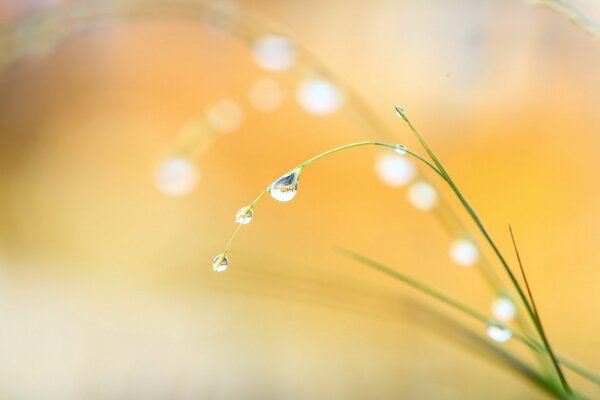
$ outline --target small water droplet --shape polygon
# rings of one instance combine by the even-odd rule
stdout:
[[[491,310],[494,317],[502,321],[508,322],[514,319],[516,315],[516,307],[514,303],[508,298],[503,296],[499,296],[492,303]]]
[[[400,155],[405,155],[407,152],[407,148],[406,146],[401,144],[397,144],[395,147],[395,152]]]
[[[461,266],[467,267],[472,266],[478,262],[479,258],[479,252],[477,248],[471,241],[464,239],[458,239],[451,243],[450,250],[450,258],[457,264]]]
[[[218,254],[214,259],[212,263],[213,270],[216,272],[221,272],[225,271],[228,267],[228,261],[227,257],[223,254]]]
[[[493,340],[500,343],[505,342],[513,336],[511,330],[504,326],[492,321],[490,321],[487,326],[487,333],[488,337]]]
[[[396,106],[395,105],[395,109],[397,116],[403,119],[407,116],[406,112],[402,107]]]
[[[238,223],[243,224],[247,224],[252,221],[253,215],[253,211],[251,206],[245,206],[238,211],[236,215],[235,221]]]
[[[296,169],[290,173],[283,176],[274,182],[271,186],[269,191],[271,195],[274,199],[278,201],[285,202],[289,201],[293,199],[297,193],[300,171],[301,173],[301,169]]]

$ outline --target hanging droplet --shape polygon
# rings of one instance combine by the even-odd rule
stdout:
[[[301,169],[296,169],[290,173],[281,177],[272,184],[270,188],[270,193],[273,198],[278,201],[285,202],[289,201],[294,198],[297,192],[300,172],[301,172]]]
[[[253,215],[253,211],[251,206],[245,206],[238,211],[236,215],[235,221],[238,223],[243,224],[247,224],[252,221]]]
[[[514,319],[516,315],[516,307],[514,303],[508,298],[503,296],[498,296],[492,303],[491,307],[492,313],[494,317],[502,321],[508,322]]]
[[[461,266],[467,267],[472,266],[478,262],[479,258],[479,252],[477,248],[471,241],[464,239],[459,239],[452,242],[449,253],[452,260],[457,264]]]
[[[407,152],[407,148],[406,146],[401,144],[397,144],[395,147],[395,152],[400,155],[405,155]]]
[[[487,333],[488,337],[493,340],[500,343],[505,342],[513,336],[511,330],[504,326],[492,321],[490,321],[487,326]]]
[[[228,267],[228,261],[227,257],[223,254],[220,254],[215,257],[212,263],[213,270],[216,272],[221,272],[225,271]]]

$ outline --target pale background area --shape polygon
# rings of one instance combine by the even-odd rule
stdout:
[[[233,216],[273,179],[300,162],[331,147],[368,138],[345,109],[325,117],[302,112],[295,99],[296,77],[289,73],[264,71],[254,64],[247,45],[233,38],[211,34],[198,22],[156,19],[113,22],[70,38],[53,51],[26,58],[3,69],[0,86],[0,397],[14,399],[116,399],[513,398],[544,398],[544,393],[454,328],[447,318],[483,333],[483,327],[408,288],[337,253],[336,246],[352,249],[418,278],[486,313],[494,296],[474,268],[455,267],[447,255],[450,239],[433,215],[421,212],[408,205],[404,188],[388,188],[373,174],[377,149],[355,149],[316,163],[303,173],[298,196],[286,205],[266,198],[231,249],[229,271],[216,275],[210,265],[234,231]],[[556,13],[521,1],[283,1],[238,2],[288,32],[361,96],[402,143],[417,148],[407,128],[393,113],[393,103],[401,103],[434,147],[513,263],[507,225],[513,226],[547,331],[557,350],[600,372],[600,250],[600,174],[600,44]],[[170,197],[156,190],[154,172],[186,122],[226,96],[241,99],[246,114],[238,131],[218,137],[199,157],[200,180],[196,190],[184,197]],[[281,107],[270,113],[252,111],[246,95],[253,82],[266,76],[278,80],[285,92]],[[2,0],[0,10],[3,21],[55,2]],[[569,375],[583,393],[600,397],[599,389]],[[591,1],[577,3],[593,17],[600,18],[600,7]],[[527,355],[519,343],[510,340],[503,348]]]

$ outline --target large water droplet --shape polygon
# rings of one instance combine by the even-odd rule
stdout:
[[[492,313],[494,317],[502,321],[508,322],[514,319],[516,315],[516,306],[511,300],[504,296],[500,296],[495,299],[492,303],[491,307]]]
[[[248,206],[245,206],[238,211],[236,215],[235,221],[238,223],[243,224],[247,224],[252,221],[253,216],[253,212],[252,207]]]
[[[477,248],[471,241],[464,239],[460,239],[455,241],[451,244],[449,253],[452,260],[457,264],[461,266],[468,267],[476,264],[479,259],[479,252]]]
[[[344,101],[344,97],[338,86],[331,82],[323,79],[310,79],[300,84],[297,91],[297,99],[301,107],[307,112],[318,115],[326,115],[336,112],[342,105]]]
[[[218,254],[214,259],[212,263],[213,270],[216,272],[221,272],[225,271],[228,267],[228,261],[227,257],[223,254]]]
[[[196,188],[199,178],[199,172],[195,164],[189,159],[182,157],[174,157],[163,162],[156,171],[156,185],[159,190],[164,193],[171,196],[182,196],[188,194]]]
[[[423,211],[428,211],[432,209],[436,205],[438,197],[436,190],[428,183],[423,181],[419,181],[411,186],[407,192],[407,196],[410,203],[416,208]]]
[[[290,173],[283,176],[277,180],[271,185],[270,189],[270,193],[273,198],[278,201],[285,202],[289,201],[294,198],[297,193],[299,177],[301,169],[296,169]]]
[[[398,154],[401,155],[405,155],[407,152],[407,148],[406,146],[401,144],[397,144],[394,151]]]
[[[283,36],[269,35],[258,39],[253,45],[252,53],[255,62],[260,66],[265,69],[273,71],[284,71],[289,69],[295,64],[296,58],[296,49],[294,43],[289,39]]]
[[[492,321],[487,324],[487,333],[488,337],[493,340],[500,343],[505,342],[513,336],[511,330],[506,327],[495,322]]]

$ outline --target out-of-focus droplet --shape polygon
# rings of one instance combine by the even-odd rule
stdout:
[[[226,0],[207,0],[204,4],[204,9],[201,18],[202,24],[208,32],[216,36],[225,36],[232,33],[237,27],[241,19],[241,13],[238,5],[234,1]]]
[[[278,201],[285,202],[289,201],[293,199],[297,193],[298,188],[299,176],[302,169],[296,169],[290,173],[283,176],[277,180],[271,185],[270,189],[270,193],[273,198]]]
[[[407,148],[406,146],[401,144],[397,144],[394,151],[398,154],[401,155],[405,155],[407,152]]]
[[[213,259],[212,266],[214,271],[217,272],[221,272],[225,271],[228,267],[228,261],[227,257],[223,254],[219,254]]]
[[[199,178],[199,172],[196,164],[187,158],[179,157],[175,157],[165,161],[158,167],[156,175],[156,185],[159,190],[164,193],[171,196],[182,196],[188,194],[196,188]]]
[[[430,211],[436,205],[438,198],[436,190],[428,183],[423,181],[420,181],[415,183],[408,189],[407,196],[409,202],[416,208],[422,211]]]
[[[487,334],[489,338],[495,341],[500,343],[505,342],[511,338],[512,334],[511,330],[495,322],[489,322],[487,326]]]
[[[250,101],[253,107],[260,111],[267,112],[273,111],[279,107],[283,101],[284,95],[280,86],[275,80],[266,78],[256,81],[252,86],[249,95]]]
[[[499,296],[492,302],[491,309],[493,316],[499,320],[506,322],[512,321],[516,315],[516,307],[514,303],[508,298],[504,296]]]
[[[477,248],[471,241],[464,239],[459,239],[451,243],[449,253],[452,260],[458,265],[467,267],[476,264],[479,259],[479,252]]]
[[[250,223],[253,217],[253,212],[252,207],[248,206],[246,206],[242,208],[237,212],[235,220],[236,222],[244,225]]]
[[[252,49],[252,54],[255,62],[261,67],[267,70],[274,71],[284,71],[289,69],[294,66],[296,59],[296,48],[293,42],[287,37],[276,35],[268,35],[257,39],[254,43]]]
[[[320,79],[309,79],[301,83],[297,91],[297,99],[301,107],[307,112],[318,115],[326,115],[336,112],[342,105],[344,101],[344,97],[338,86],[328,80]]]
[[[386,184],[393,187],[399,187],[407,184],[415,177],[415,167],[412,161],[404,157],[399,157],[388,152],[387,153],[383,153],[376,159],[375,169],[378,177]]]
[[[231,100],[222,100],[214,105],[208,112],[207,117],[212,128],[216,131],[222,133],[231,133],[239,129],[243,120],[243,109],[239,104]]]

